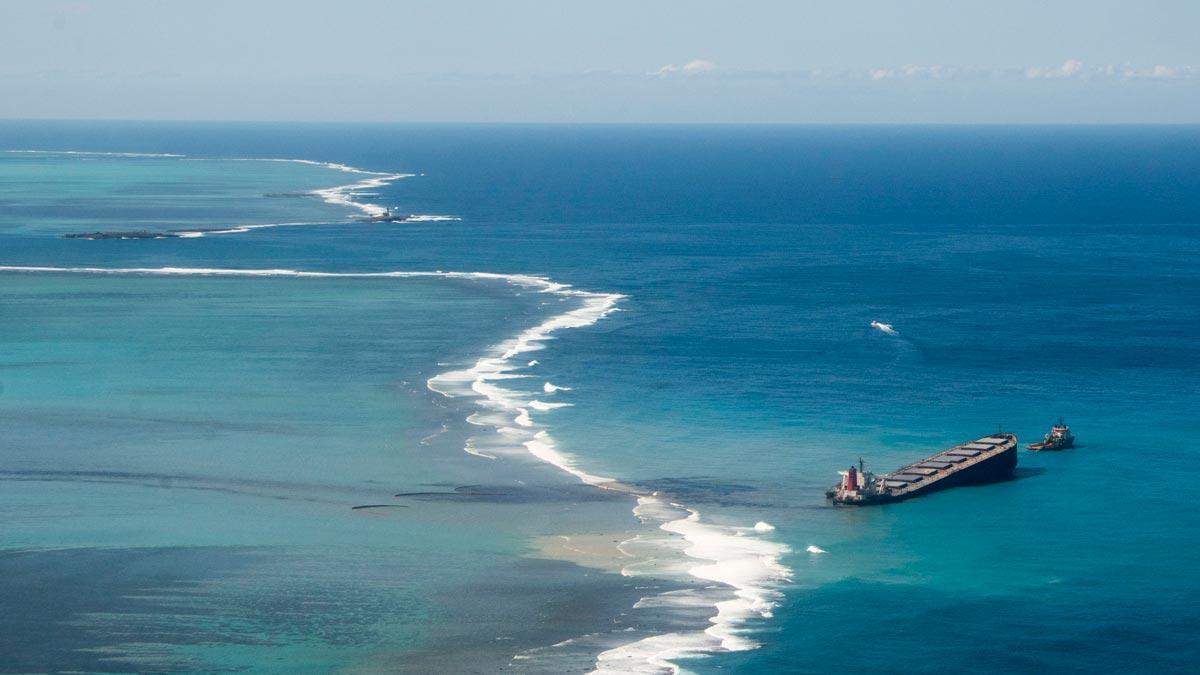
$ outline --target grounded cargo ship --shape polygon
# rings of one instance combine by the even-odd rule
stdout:
[[[847,471],[840,472],[842,480],[825,495],[835,503],[846,505],[868,505],[894,502],[950,487],[999,481],[1010,478],[1017,463],[1017,436],[1010,433],[997,433],[950,449],[908,465],[892,473],[879,476],[863,470],[861,458],[858,467],[851,466]]]

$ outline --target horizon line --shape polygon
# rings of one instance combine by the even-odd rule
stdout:
[[[569,121],[553,120],[501,121],[463,120],[422,120],[308,119],[300,120],[255,118],[251,119],[223,118],[204,119],[176,118],[56,117],[0,117],[0,124],[14,122],[48,122],[139,123],[166,124],[202,124],[359,125],[481,126],[594,126],[657,126],[661,127],[676,126],[700,127],[704,126],[753,127],[783,126],[806,127],[1195,127],[1200,126],[1200,120],[1183,122],[1139,121],[876,121],[611,121],[591,120]]]

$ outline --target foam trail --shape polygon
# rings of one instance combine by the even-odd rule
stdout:
[[[448,397],[473,396],[480,398],[479,405],[487,411],[507,413],[521,428],[502,426],[495,429],[500,433],[515,437],[532,456],[551,464],[589,484],[599,487],[616,488],[616,482],[611,478],[590,473],[580,468],[574,459],[559,449],[557,443],[546,428],[533,422],[527,410],[550,410],[557,406],[526,398],[522,393],[501,386],[496,382],[522,377],[517,371],[523,367],[520,355],[539,350],[561,330],[590,326],[616,310],[616,305],[624,296],[619,294],[582,291],[538,277],[538,283],[523,283],[545,293],[580,300],[578,306],[548,319],[493,348],[490,355],[480,358],[468,369],[442,373],[429,379],[427,387]],[[536,359],[524,362],[529,366],[536,365]]]
[[[526,427],[532,427],[534,424],[527,409],[520,409],[518,415],[515,419],[515,421],[518,425]]]
[[[235,234],[248,232],[252,230],[312,225],[321,224],[316,222],[286,222],[284,223],[269,223],[238,225],[225,228],[218,228],[195,230],[175,230],[171,233],[181,238],[198,238],[210,235]]]
[[[543,386],[543,390],[545,393],[550,394],[560,391],[569,391],[572,389],[570,387],[566,387],[555,385],[549,382],[545,382]]]
[[[828,552],[815,545],[810,545],[806,548],[806,552],[813,554],[823,554]]]
[[[565,287],[542,277],[531,275],[477,272],[431,271],[336,272],[305,271],[282,268],[225,268],[149,267],[108,268],[84,266],[59,267],[53,266],[24,266],[0,265],[0,272],[87,274],[173,276],[287,277],[308,278],[451,278],[496,281],[506,282],[523,287],[537,289],[545,287],[558,288]]]
[[[573,404],[569,403],[556,402],[552,403],[545,402],[538,400],[533,400],[529,402],[529,407],[535,410],[544,411],[573,406]]]
[[[326,203],[354,208],[371,217],[384,216],[389,210],[388,208],[374,203],[355,201],[355,192],[365,188],[375,189],[380,188],[396,180],[412,176],[412,174],[381,174],[349,184],[323,189],[314,190],[313,193],[321,197]]]
[[[415,214],[408,216],[405,220],[405,222],[433,222],[456,221],[461,221],[461,218],[456,216],[424,214]]]
[[[474,444],[474,443],[469,440],[464,447],[464,451],[470,454],[480,457],[493,460],[498,458],[494,455],[490,454],[478,449]]]
[[[26,149],[8,149],[1,152],[13,154],[32,154],[78,156],[95,156],[112,157],[135,158],[181,158],[186,155],[168,153],[115,152],[81,151],[64,151],[48,150]]]
[[[887,335],[898,336],[899,334],[892,325],[873,320],[870,325],[871,327],[879,330]]]

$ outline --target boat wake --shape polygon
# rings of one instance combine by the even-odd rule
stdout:
[[[881,322],[874,320],[870,324],[872,328],[876,329],[890,336],[899,336],[899,332],[895,330],[891,324]]]
[[[449,278],[499,282],[573,301],[570,308],[494,346],[467,368],[447,371],[428,379],[427,388],[447,397],[470,397],[479,409],[466,418],[470,424],[491,430],[468,439],[463,451],[487,460],[533,456],[596,488],[624,492],[636,501],[632,514],[652,530],[622,542],[621,548],[650,551],[620,571],[624,576],[675,579],[688,587],[644,597],[633,609],[660,612],[676,617],[702,615],[708,617],[672,629],[614,633],[594,642],[594,672],[679,672],[678,659],[757,648],[744,625],[754,618],[769,618],[781,595],[778,587],[789,580],[791,571],[781,562],[789,547],[763,537],[775,529],[765,521],[742,527],[706,522],[698,511],[655,492],[648,494],[582,468],[577,459],[559,447],[543,417],[568,403],[547,403],[505,386],[505,382],[529,377],[525,371],[539,364],[524,355],[541,350],[561,331],[593,325],[616,311],[624,295],[579,290],[541,276],[479,272],[418,271],[355,272],[323,272],[282,269],[155,267],[135,268],[0,266],[0,272],[119,275],[333,278]],[[557,394],[571,389],[545,382],[542,394]]]

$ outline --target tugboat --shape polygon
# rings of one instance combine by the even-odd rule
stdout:
[[[1058,423],[1052,427],[1050,433],[1046,434],[1043,441],[1029,445],[1028,449],[1032,451],[1054,451],[1061,450],[1073,447],[1075,438],[1067,425],[1066,425],[1060,417]]]

